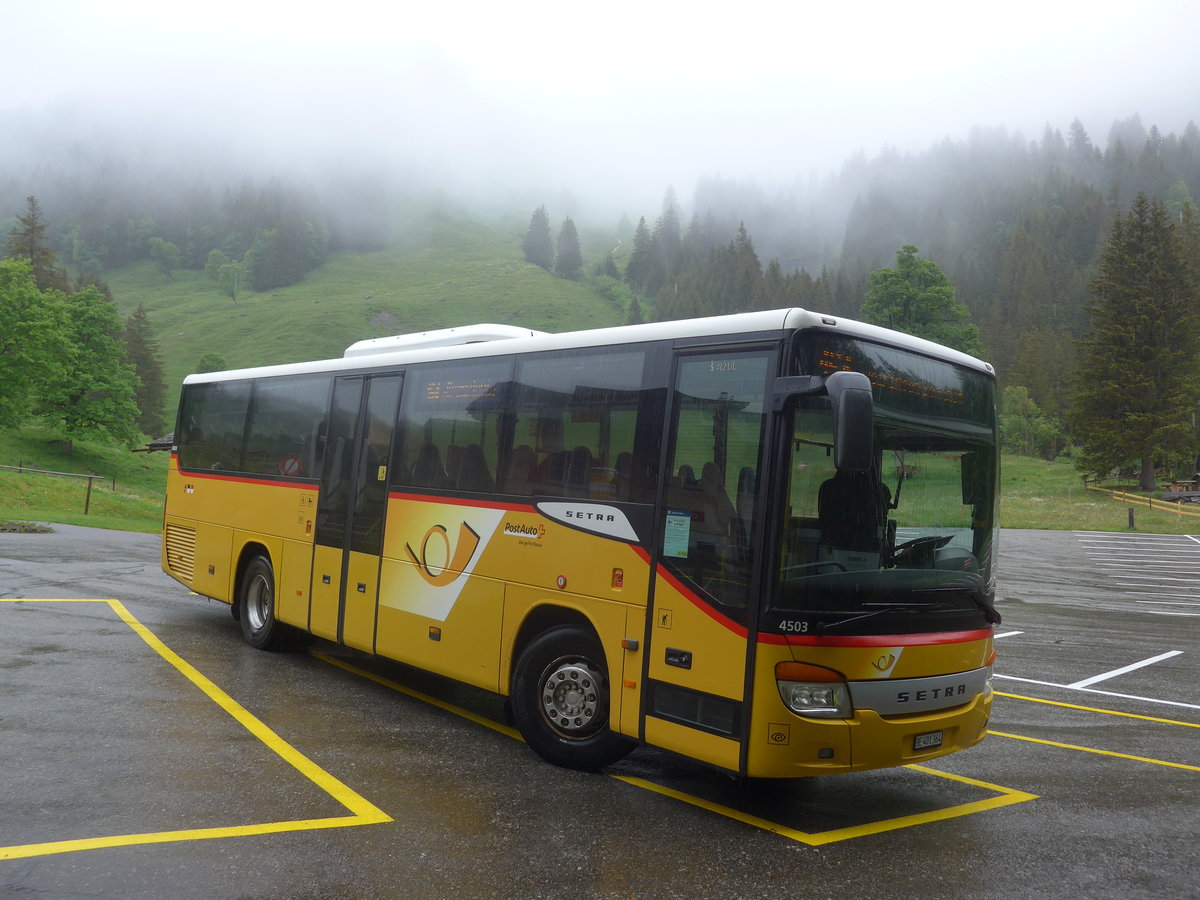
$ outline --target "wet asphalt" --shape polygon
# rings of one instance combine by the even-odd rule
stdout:
[[[54,525],[53,533],[0,535],[0,897],[103,898],[674,897],[1196,897],[1200,868],[1200,539],[1005,530],[1002,537],[996,709],[984,744],[928,766],[790,782],[746,783],[644,748],[600,775],[554,769],[505,731],[501,703],[488,695],[318,641],[299,642],[287,653],[262,653],[245,646],[227,607],[190,594],[158,569],[158,537]]]

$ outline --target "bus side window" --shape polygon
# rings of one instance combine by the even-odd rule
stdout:
[[[645,349],[624,347],[538,354],[519,358],[514,391],[512,445],[509,462],[502,471],[498,491],[519,495],[558,496],[601,501],[626,500],[651,503],[653,490],[635,478],[639,424],[648,430],[643,409],[652,409],[642,388],[646,359]],[[529,467],[529,451],[533,453],[533,467]],[[661,429],[661,419],[654,426]]]
[[[512,358],[503,357],[441,363],[412,369],[406,381],[401,407],[401,434],[393,462],[392,484],[422,488],[480,493],[494,491],[494,473],[498,471],[512,364]]]

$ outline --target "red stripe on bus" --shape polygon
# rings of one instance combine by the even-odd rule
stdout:
[[[667,581],[671,586],[700,610],[706,614],[716,622],[742,638],[748,637],[747,628],[724,615],[703,600],[667,570],[666,566],[660,565],[657,571],[660,577]]]
[[[498,501],[474,500],[465,500],[459,497],[448,497],[437,495],[414,494],[397,492],[392,492],[388,494],[390,501],[402,500],[435,503],[454,506],[505,510],[517,512],[535,512],[533,505]]]
[[[920,646],[972,642],[986,639],[992,636],[994,629],[984,628],[966,631],[892,635],[851,635],[829,636],[802,635],[759,634],[758,643],[797,646],[885,647]]]
[[[226,475],[209,472],[179,470],[178,477],[186,479],[201,479],[222,481],[232,483],[279,487],[317,491],[320,487],[311,481],[301,482],[284,478],[274,479],[257,478],[243,475]]]

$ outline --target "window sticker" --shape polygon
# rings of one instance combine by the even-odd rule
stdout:
[[[666,514],[666,525],[664,537],[664,555],[668,557],[681,558],[687,558],[692,516],[691,510],[668,510]]]

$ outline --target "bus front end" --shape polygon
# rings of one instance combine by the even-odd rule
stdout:
[[[780,777],[863,770],[919,762],[974,746],[985,736],[992,702],[993,626],[1001,620],[994,606],[998,473],[994,377],[985,363],[917,341],[903,347],[879,341],[869,328],[863,336],[825,330],[799,332],[792,350],[792,375],[779,380],[776,392],[780,506],[772,515],[753,669],[754,702],[746,749],[746,775]]]

